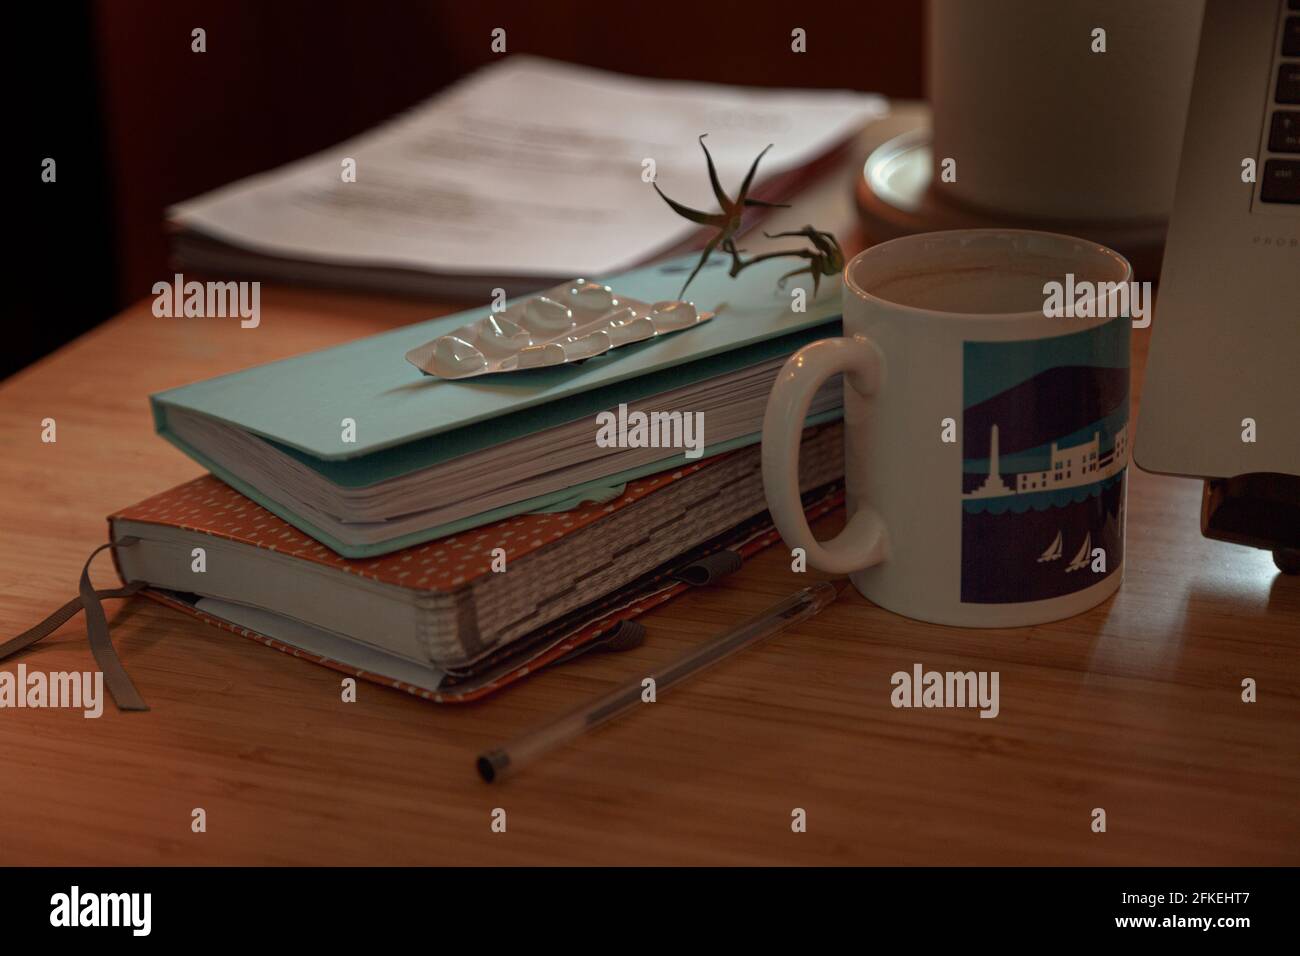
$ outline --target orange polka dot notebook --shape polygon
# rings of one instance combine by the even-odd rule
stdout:
[[[124,582],[147,581],[146,595],[266,645],[434,700],[461,701],[478,698],[598,637],[688,587],[673,572],[702,556],[724,549],[744,557],[777,539],[765,511],[758,447],[752,447],[635,480],[569,510],[521,515],[376,558],[347,559],[330,550],[212,476],[197,478],[109,516],[115,563]],[[801,463],[812,516],[835,507],[842,464],[840,425],[829,425],[806,433]]]

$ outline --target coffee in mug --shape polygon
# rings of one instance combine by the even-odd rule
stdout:
[[[959,626],[1027,626],[1081,613],[1115,593],[1122,575],[1129,432],[1129,263],[1117,253],[1085,240],[1031,230],[954,230],[903,237],[869,248],[846,265],[843,287],[843,337],[809,343],[786,362],[769,397],[762,438],[762,468],[769,509],[787,545],[804,549],[810,566],[847,575],[862,594],[882,607],[919,620]],[[814,539],[800,506],[797,477],[799,441],[809,400],[827,377],[843,372],[847,525],[827,543]]]

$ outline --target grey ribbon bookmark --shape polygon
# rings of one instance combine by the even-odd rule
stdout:
[[[145,586],[144,582],[133,582],[119,588],[96,591],[90,581],[89,570],[94,558],[106,548],[131,546],[139,539],[128,537],[95,549],[88,558],[81,574],[78,597],[74,598],[29,630],[0,644],[0,661],[19,652],[54,632],[81,610],[86,610],[88,640],[94,657],[104,677],[104,682],[118,708],[125,711],[149,711],[148,707],[127,674],[110,639],[107,620],[100,600],[107,598],[129,597]]]

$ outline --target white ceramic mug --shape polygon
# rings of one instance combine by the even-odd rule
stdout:
[[[990,229],[941,232],[904,237],[869,248],[847,263],[843,285],[843,337],[816,341],[794,353],[781,371],[768,401],[762,439],[762,468],[769,508],[787,545],[805,550],[809,565],[831,573],[847,573],[862,594],[882,607],[919,620],[962,626],[1020,626],[1055,620],[1087,610],[1112,594],[1121,584],[1128,447],[1129,322],[1120,291],[1133,278],[1128,263],[1115,252],[1084,240],[1042,232]],[[799,440],[810,399],[824,380],[843,372],[847,526],[827,543],[814,539],[800,506],[797,476]],[[1050,318],[1044,304],[1061,304],[1067,293],[1075,307]],[[1061,283],[1062,297],[1052,300],[1052,283]]]

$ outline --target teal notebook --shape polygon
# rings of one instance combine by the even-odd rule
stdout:
[[[508,516],[549,506],[589,490],[581,486],[521,501],[465,519],[365,545],[346,542],[296,513],[288,503],[236,476],[175,433],[170,420],[178,411],[230,426],[256,438],[342,489],[366,488],[629,402],[706,380],[780,357],[817,338],[839,333],[839,284],[824,283],[819,298],[795,312],[791,287],[780,291],[776,279],[791,267],[784,261],[763,262],[730,279],[722,258],[714,258],[697,276],[687,293],[700,309],[717,312],[715,319],[688,330],[620,348],[576,364],[451,381],[426,376],[404,359],[405,352],[486,314],[485,307],[408,326],[342,345],[176,388],[150,396],[157,432],[250,498],[348,558],[380,554]],[[651,301],[675,298],[697,257],[693,255],[601,280],[626,296]],[[685,457],[668,449],[663,460],[588,484],[607,485],[666,468]],[[756,433],[704,448],[706,456],[758,441]],[[342,441],[342,420],[355,421],[354,442]],[[837,411],[819,416],[822,421],[839,416]]]

